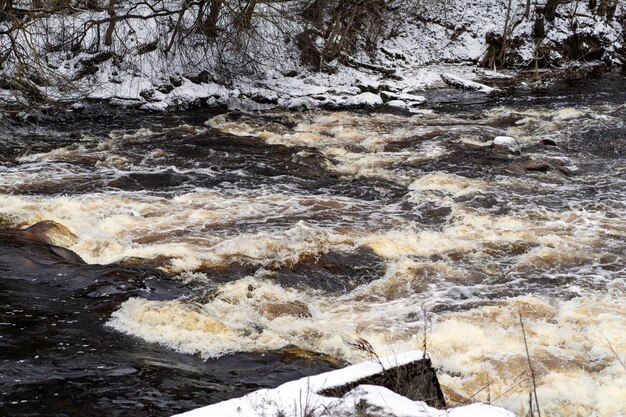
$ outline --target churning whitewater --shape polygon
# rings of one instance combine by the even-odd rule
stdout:
[[[91,264],[153,264],[193,288],[192,295],[162,301],[131,297],[107,317],[107,327],[183,353],[211,359],[237,352],[266,352],[292,345],[348,363],[370,358],[355,346],[362,337],[381,355],[423,348],[429,352],[449,402],[487,401],[524,415],[531,383],[520,320],[522,315],[543,413],[553,416],[591,415],[613,417],[626,413],[626,371],[623,366],[626,336],[626,105],[605,98],[575,103],[559,98],[531,103],[512,100],[457,109],[443,108],[411,114],[337,112],[197,115],[178,121],[174,115],[136,121],[132,126],[89,126],[76,130],[69,141],[64,123],[26,130],[1,138],[5,144],[27,135],[34,137],[15,154],[5,156],[0,165],[0,224],[23,228],[47,219],[62,224],[73,234],[57,241]],[[522,148],[521,156],[499,151],[491,146],[496,136],[512,136]]]

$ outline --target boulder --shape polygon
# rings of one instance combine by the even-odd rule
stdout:
[[[359,107],[371,107],[383,104],[383,100],[379,95],[369,92],[365,92],[349,98],[346,103],[348,106]]]
[[[407,103],[401,100],[391,100],[387,102],[387,106],[395,108],[404,109],[405,109],[408,107]]]
[[[521,155],[521,147],[518,143],[515,138],[510,137],[506,136],[497,136],[493,141],[491,147],[495,152],[500,153],[508,153],[517,155]]]
[[[523,168],[527,171],[532,171],[545,172],[549,171],[554,170],[553,165],[546,161],[542,160],[537,160],[531,159],[520,163]]]
[[[543,145],[546,146],[558,147],[558,145],[554,140],[550,139],[543,139],[539,142]]]
[[[509,172],[518,175],[522,175],[528,172],[546,172],[555,170],[560,168],[556,167],[546,160],[528,159],[528,160],[516,162],[510,165],[507,169]]]
[[[78,237],[65,226],[54,221],[46,220],[33,225],[24,230],[24,237],[31,240],[62,247],[70,247],[77,243]]]
[[[431,407],[441,408],[445,407],[445,400],[438,380],[430,359],[426,356],[418,360],[415,360],[389,368],[382,367],[381,371],[359,378],[355,378],[347,383],[328,388],[320,392],[321,395],[335,397],[342,397],[357,387],[363,385],[374,385],[386,388],[402,396],[414,401],[423,401]]]

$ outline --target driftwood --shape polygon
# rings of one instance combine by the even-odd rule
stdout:
[[[497,89],[489,86],[472,81],[464,79],[460,77],[450,74],[444,73],[440,75],[443,81],[447,84],[453,87],[462,89],[482,92],[487,93],[491,93],[497,91]]]
[[[342,54],[341,57],[344,63],[348,66],[359,69],[363,68],[367,69],[371,71],[378,72],[388,77],[393,78],[397,78],[396,70],[394,69],[366,63],[358,61],[351,57],[346,54]]]

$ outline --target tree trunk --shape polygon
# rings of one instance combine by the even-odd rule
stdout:
[[[239,18],[238,26],[240,29],[247,30],[251,28],[252,17],[258,0],[249,0],[242,14]]]
[[[164,51],[166,55],[171,50],[174,45],[177,36],[181,29],[183,22],[184,16],[189,6],[188,0],[183,0],[183,6],[179,12],[177,22],[175,26],[171,36],[170,41]]]
[[[11,14],[13,9],[13,0],[0,0],[0,19],[3,19]]]
[[[116,14],[115,10],[116,0],[109,0],[109,4],[107,10],[109,16],[111,20],[110,21],[105,34],[105,38],[104,42],[105,46],[110,47],[112,44],[112,37],[114,32],[116,20]]]
[[[554,21],[556,14],[556,10],[559,5],[570,3],[574,1],[575,0],[548,0],[545,6],[545,16],[547,20],[551,22]]]
[[[319,30],[323,30],[324,20],[324,12],[327,6],[328,0],[315,0],[302,12],[302,16],[308,21],[316,28]]]
[[[221,11],[223,0],[212,0],[210,6],[209,14],[207,18],[205,23],[206,31],[207,36],[212,37],[218,37],[218,26],[217,26]]]
[[[512,0],[508,0],[507,13],[506,11],[505,23],[502,38],[502,47],[501,52],[499,57],[500,65],[504,65],[506,60],[506,51],[508,39],[508,34],[511,10],[512,6]]]
[[[545,23],[543,15],[543,10],[536,8],[536,17],[534,26],[533,31],[533,37],[536,43],[539,42],[545,38]]]
[[[618,4],[619,0],[614,0],[612,4],[609,5],[607,12],[607,18],[608,20],[612,20],[614,18]]]
[[[89,10],[99,10],[100,8],[99,0],[86,0],[86,8]]]
[[[0,10],[7,12],[12,10],[13,6],[13,0],[0,0]]]

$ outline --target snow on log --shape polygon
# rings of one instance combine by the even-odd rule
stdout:
[[[487,93],[491,93],[498,90],[495,88],[489,87],[489,86],[472,81],[447,73],[440,74],[443,81],[447,84],[454,87],[469,90],[477,91]]]
[[[242,397],[218,403],[181,414],[180,417],[240,417],[275,416],[294,417],[351,416],[356,415],[359,410],[392,417],[442,417],[452,415],[456,417],[516,417],[512,413],[501,408],[480,404],[474,404],[449,410],[434,409],[431,405],[443,406],[443,397],[434,371],[428,358],[420,351],[413,351],[394,356],[370,361],[314,376],[286,383],[274,389],[262,389]]]

